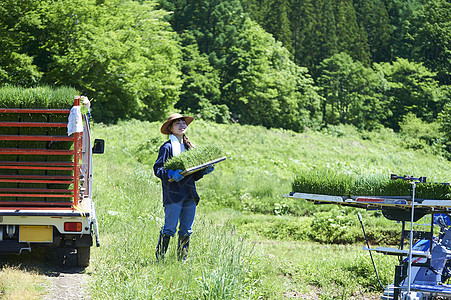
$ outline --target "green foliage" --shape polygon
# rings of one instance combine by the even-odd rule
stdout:
[[[72,21],[72,14],[65,11],[76,7],[77,18],[70,36],[65,35],[61,32],[56,32],[58,40],[51,46],[52,52],[56,53],[55,62],[49,72],[46,80],[57,82],[70,82],[95,101],[96,117],[98,121],[113,122],[120,118],[160,119],[176,102],[181,84],[180,76],[180,50],[174,34],[167,23],[162,20],[167,13],[156,9],[154,1],[140,1],[118,0],[97,4],[91,1],[84,0],[84,5],[75,2],[82,0],[68,0],[76,3],[63,5],[59,8],[52,6],[48,7],[49,13],[56,15],[58,20]]]
[[[25,88],[17,86],[7,85],[0,88],[0,107],[7,108],[63,108],[70,109],[74,103],[74,96],[78,95],[78,93],[74,88],[66,87],[59,87],[55,88],[48,86],[40,86],[32,88]]]
[[[173,157],[167,161],[164,165],[164,169],[181,170],[185,170],[214,160],[224,156],[221,148],[215,145],[203,145],[190,150],[182,152],[180,155]]]
[[[446,0],[435,0],[433,1],[428,1],[419,9],[413,13],[410,24],[407,28],[407,32],[406,36],[407,40],[406,45],[412,60],[421,61],[430,69],[437,73],[438,81],[444,84],[451,85],[451,28],[450,24],[451,16],[451,3]]]
[[[393,116],[387,119],[387,125],[395,130],[399,129],[399,124],[404,116],[409,112],[413,113],[424,121],[431,122],[435,119],[444,100],[443,95],[437,93],[438,87],[438,83],[434,78],[436,74],[424,67],[422,63],[412,62],[406,59],[398,59],[392,63],[383,63],[374,65],[375,70],[383,74],[387,82],[389,89],[384,92],[384,95],[389,98],[389,107]]]
[[[392,51],[392,42],[393,28],[390,22],[389,17],[385,3],[383,0],[355,0],[353,1],[356,12],[357,23],[366,30],[364,32],[366,35],[368,40],[369,50],[373,62],[391,61]]]
[[[322,105],[323,120],[328,124],[352,124],[360,128],[369,129],[373,129],[390,116],[391,112],[387,107],[387,101],[383,96],[385,81],[375,72],[370,68],[364,67],[360,61],[355,62],[348,54],[342,52],[322,61],[319,70],[320,75],[318,79],[318,83],[321,87],[324,98]]]
[[[220,83],[219,72],[212,67],[209,62],[207,54],[200,54],[197,44],[192,34],[187,33],[182,35],[183,41],[183,55],[182,76],[184,80],[181,93],[180,98],[175,107],[190,114],[195,114],[201,119],[213,121],[220,123],[224,123],[228,122],[230,118],[230,114],[227,106],[218,104],[220,99],[221,92],[219,87]]]
[[[233,118],[241,123],[262,125],[266,127],[276,127],[302,131],[305,126],[314,126],[318,116],[320,98],[306,69],[296,66],[290,59],[288,51],[277,42],[260,27],[248,19],[239,37],[242,42],[228,50],[227,65],[228,78],[224,78],[223,103],[227,105],[232,113]]]
[[[293,63],[287,50],[260,26],[243,13],[241,3],[235,0],[225,1],[210,1],[205,0],[186,4],[168,0],[164,7],[173,8],[177,13],[173,15],[171,21],[176,31],[183,32],[183,39],[195,37],[198,46],[188,42],[185,58],[190,58],[184,66],[185,82],[178,106],[184,110],[191,110],[205,119],[211,119],[222,122],[228,119],[227,112],[230,111],[233,121],[248,124],[262,125],[268,127],[279,127],[302,131],[305,126],[314,126],[318,124],[320,98],[307,69],[300,67]],[[215,71],[210,71],[210,65]],[[209,61],[205,61],[208,55]]]
[[[252,268],[252,258],[246,246],[244,237],[241,238],[233,233],[233,227],[227,225],[222,228],[218,228],[216,234],[212,234],[208,239],[199,240],[203,249],[199,249],[201,253],[214,253],[214,256],[206,256],[205,254],[201,260],[201,265],[202,277],[198,279],[201,290],[202,299],[239,299],[255,292],[255,286],[258,281],[258,277],[253,279]],[[211,223],[212,227],[218,227],[218,226]]]
[[[95,115],[98,121],[114,122],[121,118],[144,118],[159,119],[171,109],[176,102],[181,84],[180,71],[180,48],[175,34],[163,19],[167,12],[155,9],[155,1],[146,1],[117,0],[111,1],[79,0],[50,1],[46,0],[33,1],[29,0],[22,1],[17,7],[15,1],[2,2],[0,10],[0,32],[4,27],[6,47],[0,47],[1,60],[5,60],[0,71],[0,82],[11,82],[15,84],[33,85],[38,81],[50,84],[71,85],[85,95],[94,100]],[[18,51],[14,43],[19,45]]]
[[[316,234],[313,236],[313,240],[325,243],[336,243],[341,244],[350,243],[354,242],[355,232],[350,231],[354,222],[355,216],[351,216],[340,213],[335,210],[332,210],[327,212],[319,212],[314,215],[311,226],[312,232]]]
[[[438,122],[428,123],[425,122],[412,113],[408,113],[403,119],[400,124],[400,131],[406,143],[406,146],[413,149],[420,149],[424,148],[425,144],[431,145],[435,145],[441,142],[442,136],[440,132],[440,125]]]
[[[447,98],[437,84],[449,84],[449,2],[445,0],[345,0],[341,1],[321,0],[290,1],[286,0],[245,1],[233,0],[204,0],[191,2],[172,0],[152,1],[115,0],[109,1],[83,0],[25,0],[21,1],[3,0],[0,9],[0,84],[8,83],[31,87],[41,83],[72,86],[93,100],[94,115],[97,121],[114,123],[120,119],[160,120],[175,107],[203,119],[223,123],[231,121],[300,131],[328,124],[352,124],[367,131],[382,125],[398,130],[399,123],[407,112],[413,112],[424,121],[432,123]],[[417,62],[408,66],[400,59],[393,61],[395,57]],[[372,61],[383,64],[369,70]],[[319,90],[313,79],[317,80],[324,99],[318,94]],[[421,64],[429,68],[423,71]]]
[[[447,153],[451,153],[451,102],[448,102],[444,107],[442,111],[439,116],[440,128],[441,133],[443,133],[444,137],[444,143],[445,149],[449,152]]]
[[[23,1],[5,0],[1,2],[0,9],[0,85],[5,84],[11,84],[28,86],[35,85],[40,79],[42,75],[42,71],[38,69],[34,61],[34,53],[30,53],[29,49],[33,47],[33,39],[30,39],[30,35],[41,25],[37,11],[38,5],[37,1]]]
[[[269,0],[264,4],[259,1],[249,0],[243,1],[248,13],[266,30],[285,46],[293,55],[295,60],[299,65],[308,67],[316,78],[316,66],[323,60],[339,52],[345,52],[355,59],[368,64],[371,60],[366,36],[373,32],[365,32],[364,25],[358,23],[356,11],[353,6],[353,1],[302,1],[302,5],[296,1],[289,1]]]

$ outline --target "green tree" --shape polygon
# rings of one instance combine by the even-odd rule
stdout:
[[[407,113],[403,118],[399,125],[400,129],[401,136],[407,144],[409,148],[419,149],[424,148],[425,145],[429,145],[434,146],[442,140],[442,135],[440,131],[440,123],[436,121],[429,123],[422,120],[412,113]]]
[[[385,94],[389,99],[390,102],[389,107],[393,114],[388,120],[386,125],[396,130],[399,130],[399,123],[407,113],[412,113],[426,122],[431,122],[435,119],[443,104],[444,99],[444,95],[440,93],[438,83],[435,79],[436,73],[430,71],[421,63],[410,62],[410,60],[400,58],[392,63],[387,63],[375,64],[374,68],[384,76],[388,83],[389,88]]]
[[[408,58],[409,49],[406,43],[407,42],[406,38],[407,36],[406,32],[410,25],[410,21],[414,12],[420,9],[422,5],[425,0],[382,0],[384,1],[393,30],[392,57],[394,58],[399,57]]]
[[[271,4],[270,9],[267,16],[267,22],[264,23],[267,24],[266,30],[273,35],[276,40],[282,42],[285,48],[291,52],[293,48],[291,27],[289,18],[290,4],[288,0],[273,0]]]
[[[221,96],[220,85],[219,71],[214,69],[210,64],[207,55],[199,53],[198,47],[193,35],[188,32],[182,34],[183,39],[182,48],[183,53],[182,60],[182,75],[184,82],[181,91],[179,100],[176,105],[176,107],[188,113],[196,114],[200,118],[207,120],[212,120],[221,123],[227,122],[230,118],[227,105],[218,105]]]
[[[337,41],[338,50],[341,52],[345,52],[350,55],[353,59],[361,62],[366,65],[370,65],[370,55],[367,40],[367,35],[364,28],[360,27],[357,21],[356,11],[354,9],[352,0],[341,0],[339,1],[333,1],[336,27]]]
[[[391,111],[387,109],[386,101],[383,95],[385,83],[383,79],[375,72],[370,68],[365,67],[361,62],[355,61],[346,53],[342,52],[324,60],[320,66],[320,75],[318,79],[318,84],[320,85],[324,99],[322,103],[322,109],[323,119],[326,124],[352,124],[359,128],[368,129],[372,129],[376,127],[389,116],[391,115]]]
[[[451,84],[451,2],[444,0],[430,0],[420,9],[414,12],[411,21],[411,23],[407,30],[407,43],[406,48],[410,50],[409,57],[414,60],[423,62],[425,66],[431,70],[436,71],[438,80],[443,84]]]
[[[315,28],[316,24],[314,0],[291,0],[291,12],[290,14],[291,30],[293,34],[293,51],[294,61],[299,65],[306,66],[313,70],[312,63],[315,53],[311,52],[307,49],[310,42],[312,42],[315,34]]]
[[[451,158],[451,99],[451,87],[447,86],[444,90],[444,94],[445,94],[448,100],[444,106],[443,105],[443,110],[439,113],[438,121],[440,125],[440,132],[443,134],[444,138],[443,146],[446,151],[447,151],[449,155],[448,156],[450,160]]]
[[[13,0],[5,0],[0,3],[0,84],[4,84],[8,83],[26,86],[32,86],[39,82],[42,75],[34,63],[34,59],[33,54],[30,54],[30,48],[33,48],[32,41],[34,41],[33,34],[36,28],[40,27],[41,23],[36,12],[37,8],[36,1],[26,0],[18,2]]]
[[[313,86],[313,81],[309,75],[307,69],[298,67],[291,61],[289,52],[269,34],[254,22],[248,19],[245,24],[245,29],[240,33],[243,43],[233,46],[228,57],[227,64],[234,73],[230,81],[226,82],[223,88],[223,99],[230,109],[234,117],[242,123],[262,125],[268,127],[278,127],[302,131],[305,125],[312,125],[311,120],[318,117],[319,102],[320,98]]]
[[[354,5],[356,12],[358,24],[365,30],[368,41],[369,49],[371,56],[373,62],[391,61],[392,49],[391,50],[392,34],[393,29],[390,23],[389,17],[384,2],[381,0],[354,0]]]
[[[45,13],[47,27],[51,29],[42,50],[52,53],[52,62],[47,65],[48,71],[43,78],[45,82],[55,84],[69,84],[95,100],[96,119],[106,122],[113,122],[120,118],[162,119],[176,102],[181,84],[180,73],[180,52],[176,36],[172,31],[168,23],[161,21],[167,13],[154,9],[154,2],[148,1],[114,0],[99,4],[92,0],[67,0],[59,2],[43,1],[41,8]]]
[[[0,82],[19,84],[27,86],[43,83],[54,85],[70,85],[94,100],[95,118],[100,121],[113,122],[120,118],[162,119],[168,110],[172,108],[177,99],[181,84],[180,71],[180,51],[176,35],[170,27],[169,23],[162,21],[168,13],[155,9],[154,1],[113,0],[109,1],[91,0],[26,0],[20,1],[4,0],[0,4]]]

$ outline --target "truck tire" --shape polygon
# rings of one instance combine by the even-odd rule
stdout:
[[[84,247],[86,246],[81,247],[81,246],[77,248],[77,265],[84,268],[89,266],[90,256],[90,247]]]

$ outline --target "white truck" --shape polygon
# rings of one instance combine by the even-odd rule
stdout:
[[[77,264],[81,267],[89,266],[90,248],[93,244],[93,236],[95,236],[96,245],[99,246],[99,238],[95,207],[92,198],[92,157],[93,153],[104,153],[104,141],[99,139],[91,143],[89,119],[87,114],[81,115],[82,97],[76,95],[72,109],[50,109],[0,108],[1,119],[0,120],[0,151],[0,253],[20,253],[31,250],[36,247],[71,247],[76,249]],[[73,128],[73,133],[67,134],[68,125]]]

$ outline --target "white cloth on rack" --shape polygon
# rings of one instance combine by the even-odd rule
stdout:
[[[76,132],[83,132],[83,124],[82,119],[81,110],[80,106],[73,106],[70,111],[70,115],[69,113],[67,128],[68,136]]]
[[[178,139],[175,135],[171,134],[170,137],[170,139],[172,147],[172,155],[175,156],[176,156],[185,151],[185,146],[183,142],[181,144]]]

